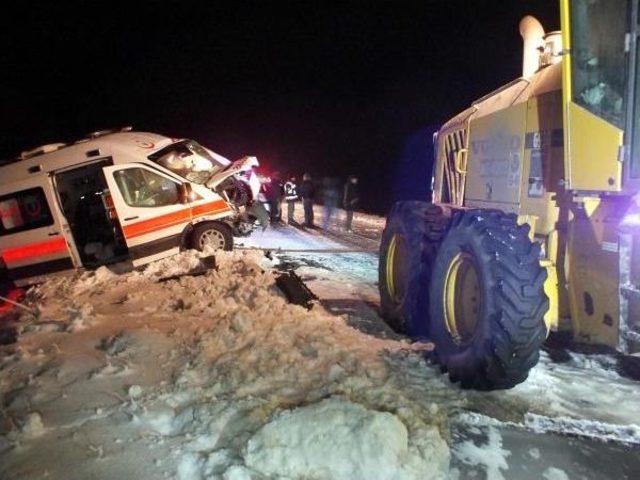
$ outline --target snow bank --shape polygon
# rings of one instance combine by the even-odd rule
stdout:
[[[407,479],[425,480],[443,477],[448,468],[448,448],[434,428],[432,450],[419,452],[410,450],[407,429],[397,417],[387,412],[378,412],[342,399],[327,399],[318,403],[282,413],[260,429],[248,442],[245,460],[248,466],[266,475],[282,475],[292,478],[303,478],[311,480],[341,480],[364,479],[372,480],[393,479]]]

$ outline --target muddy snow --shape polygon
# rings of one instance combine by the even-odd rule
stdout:
[[[141,271],[118,273],[107,268],[47,282],[28,292],[28,302],[38,308],[38,315],[21,314],[19,342],[0,351],[0,478],[195,479],[314,479],[581,478],[633,478],[640,439],[640,384],[618,376],[607,356],[591,357],[575,354],[566,363],[556,364],[545,354],[525,384],[507,392],[478,393],[460,390],[424,358],[429,344],[413,343],[389,330],[376,315],[376,257],[367,249],[368,229],[379,228],[376,218],[361,217],[353,237],[323,238],[323,234],[285,227],[264,234],[271,244],[260,243],[259,236],[244,241],[246,249],[286,245],[294,252],[268,253],[251,250],[215,253],[215,269],[208,253],[187,252],[149,265]],[[320,299],[311,310],[288,303],[274,283],[278,271],[295,270]],[[588,459],[604,454],[615,460],[609,476],[593,475]]]

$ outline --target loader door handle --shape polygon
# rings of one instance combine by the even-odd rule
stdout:
[[[461,175],[466,175],[467,171],[467,166],[468,150],[465,148],[458,150],[455,154],[454,163],[454,167],[456,172]]]
[[[139,217],[137,216],[134,216],[125,218],[124,217],[124,221],[128,221],[138,219]]]

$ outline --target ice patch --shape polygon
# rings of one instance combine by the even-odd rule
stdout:
[[[526,411],[549,417],[565,417],[579,419],[587,419],[612,424],[622,425],[636,423],[637,413],[640,409],[640,393],[637,382],[621,377],[615,370],[615,357],[604,355],[589,356],[575,353],[570,353],[571,361],[564,363],[553,363],[545,352],[541,352],[540,363],[532,369],[527,380],[509,391],[491,394],[499,400],[511,399],[520,403],[527,402]]]
[[[502,436],[496,428],[490,426],[488,429],[488,442],[483,445],[478,445],[468,440],[459,445],[454,448],[454,453],[463,463],[473,466],[485,466],[488,478],[494,480],[505,480],[501,470],[508,470],[508,466],[507,457],[510,456],[511,452],[502,448]]]
[[[568,475],[563,470],[553,467],[548,467],[542,474],[545,480],[569,480]]]
[[[537,448],[531,448],[528,453],[533,459],[538,460],[541,458],[541,454],[539,449]]]
[[[318,480],[387,479],[427,479],[444,478],[448,463],[448,450],[442,439],[438,436],[431,449],[423,449],[419,452],[409,450],[407,428],[397,417],[389,413],[369,410],[362,406],[345,400],[333,398],[311,405],[282,413],[264,426],[250,439],[246,448],[245,461],[248,466],[265,475]]]

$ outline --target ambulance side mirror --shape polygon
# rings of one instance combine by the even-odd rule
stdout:
[[[178,189],[179,199],[180,203],[185,204],[189,203],[194,197],[192,187],[190,183],[183,183],[178,185]]]

